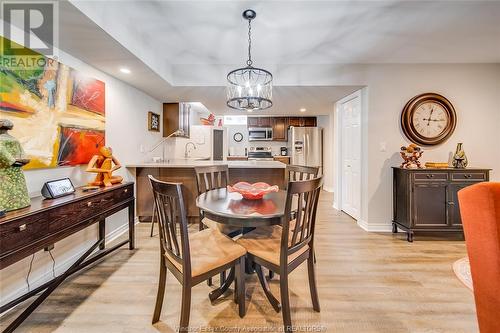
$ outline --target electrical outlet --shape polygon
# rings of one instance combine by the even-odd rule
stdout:
[[[387,150],[387,146],[386,142],[380,142],[379,147],[380,145],[380,152],[386,152]]]

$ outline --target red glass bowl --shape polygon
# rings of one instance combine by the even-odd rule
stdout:
[[[229,192],[236,192],[241,194],[245,199],[254,200],[262,199],[264,195],[269,194],[267,193],[275,192],[279,191],[279,187],[276,185],[272,186],[268,184],[263,182],[259,182],[252,184],[245,182],[238,182],[232,186],[228,184],[227,188]]]

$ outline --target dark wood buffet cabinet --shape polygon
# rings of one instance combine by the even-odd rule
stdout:
[[[462,169],[408,169],[393,167],[393,233],[399,228],[407,232],[407,240],[412,243],[414,232],[430,232],[434,233],[451,232],[463,232],[457,194],[459,190],[473,184],[489,180],[489,169],[472,168]]]
[[[32,198],[30,207],[9,212],[5,216],[0,218],[0,270],[13,264],[43,249],[50,249],[55,243],[91,226],[98,225],[97,241],[62,274],[10,302],[0,306],[0,314],[35,295],[40,294],[16,319],[7,326],[3,333],[13,332],[67,277],[95,262],[110,253],[127,244],[130,250],[134,249],[134,220],[135,208],[134,183],[129,182],[100,189],[94,192],[83,192],[82,188],[77,188],[74,194],[46,201],[42,197]],[[105,247],[105,230],[106,218],[124,209],[128,210],[128,238],[110,247]]]

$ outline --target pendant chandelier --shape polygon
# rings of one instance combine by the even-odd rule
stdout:
[[[246,67],[236,69],[228,73],[227,78],[228,83],[227,88],[227,105],[233,109],[250,111],[267,109],[272,106],[272,84],[273,76],[269,71],[252,66],[251,47],[251,22],[256,16],[256,12],[250,9],[246,9],[242,14],[243,18],[248,20],[248,58]]]

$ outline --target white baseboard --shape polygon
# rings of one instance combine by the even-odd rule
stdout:
[[[370,223],[364,220],[360,219],[357,222],[358,226],[362,228],[364,230],[370,232],[392,232],[392,224],[383,221],[386,221],[382,219],[381,219],[377,223],[376,219],[370,220]]]
[[[56,277],[58,272],[64,272],[80,257],[89,249],[84,247],[73,255],[65,260],[58,262],[56,257],[56,264],[54,270],[56,273]],[[30,289],[32,290],[51,280],[53,278],[51,269],[50,270],[30,282]],[[112,231],[106,235],[106,244],[110,243],[128,231],[128,223],[127,223]],[[0,305],[4,305],[28,292],[27,286],[23,286],[12,292],[3,298]],[[139,222],[138,218],[136,218],[134,223],[136,226]],[[12,308],[3,313],[2,316],[9,312]]]

